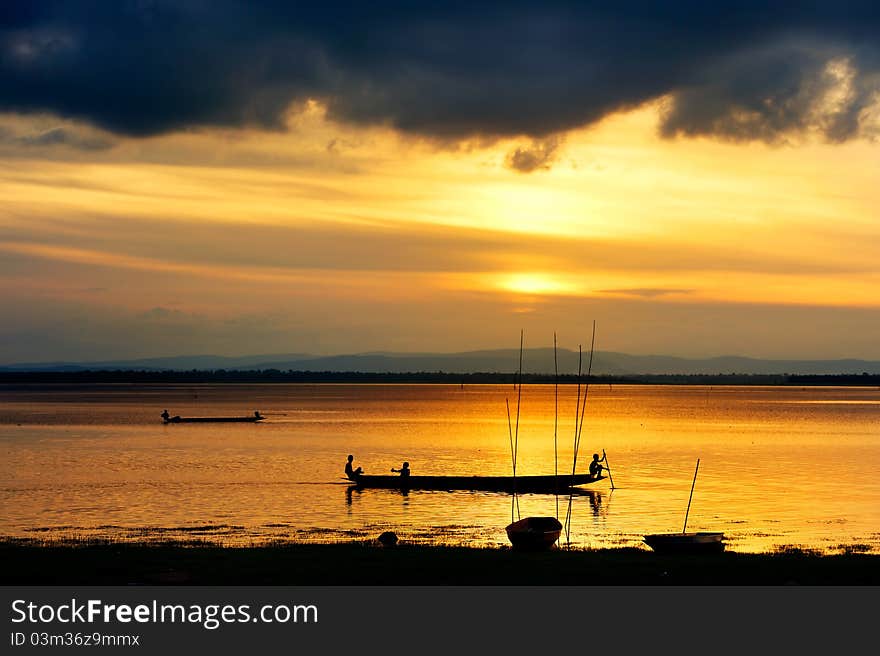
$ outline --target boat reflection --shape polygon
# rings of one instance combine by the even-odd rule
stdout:
[[[587,491],[587,495],[592,512],[595,517],[599,517],[602,507],[602,495],[595,491]]]
[[[410,496],[410,489],[397,489],[391,488],[389,489],[370,489],[370,494],[377,494],[387,496],[399,497],[403,499],[408,499]],[[349,507],[352,505],[354,496],[356,494],[359,500],[365,489],[354,485],[353,485],[346,487],[345,492],[346,503]]]
[[[491,497],[501,497],[513,496],[511,492],[480,490],[423,490],[404,488],[366,488],[355,485],[348,485],[345,492],[347,505],[351,505],[353,496],[355,493],[360,499],[361,495],[385,497],[392,496],[405,498],[422,496],[434,498],[439,494],[447,494],[452,496]],[[587,497],[592,508],[597,511],[602,505],[603,492],[575,487],[565,491],[564,496],[571,494],[575,497]],[[549,496],[545,493],[533,492],[515,494],[520,498],[535,498]],[[560,500],[564,494],[559,494]]]

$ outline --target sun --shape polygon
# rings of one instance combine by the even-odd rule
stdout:
[[[570,284],[552,275],[541,273],[517,273],[500,276],[499,286],[504,290],[520,294],[541,295],[568,294],[573,291]]]

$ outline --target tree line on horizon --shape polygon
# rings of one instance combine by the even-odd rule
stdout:
[[[171,370],[109,370],[0,372],[0,384],[10,385],[21,384],[152,383],[247,383],[266,382],[289,383],[373,383],[480,384],[516,384],[518,376],[517,372],[483,372],[459,373],[438,371],[432,372],[390,372],[284,371],[276,369],[236,370],[215,369],[211,370],[192,369],[187,371]],[[712,374],[649,374],[609,375],[545,374],[523,373],[520,378],[524,384],[574,384],[580,383],[603,384],[678,384],[701,385],[712,384],[743,385],[839,385],[880,386],[880,374],[863,373],[859,374],[750,374],[731,372]]]

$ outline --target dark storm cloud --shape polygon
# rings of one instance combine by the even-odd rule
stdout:
[[[535,140],[530,146],[517,148],[508,154],[506,161],[508,167],[522,173],[529,173],[541,169],[549,169],[556,159],[562,140],[558,135],[541,140]]]
[[[113,146],[113,142],[103,137],[83,134],[76,130],[63,127],[56,127],[34,134],[19,135],[8,129],[0,126],[0,144],[7,144],[21,146],[32,146],[36,147],[64,145],[81,150],[105,150]]]
[[[880,4],[873,2],[741,2],[733,3],[626,1],[612,3],[522,2],[397,2],[319,3],[143,0],[123,2],[7,0],[0,15],[0,110],[19,112],[46,111],[85,120],[121,134],[146,135],[206,126],[253,126],[282,129],[286,108],[311,97],[325,101],[334,118],[354,123],[386,124],[408,133],[446,139],[527,135],[538,139],[595,121],[609,113],[669,94],[673,98],[660,127],[666,136],[705,134],[737,139],[775,140],[790,131],[817,129],[831,141],[859,135],[859,118],[877,91]],[[827,68],[830,60],[846,61],[853,72],[850,95],[830,112],[821,103],[837,79]]]
[[[709,134],[734,140],[758,140],[773,142],[785,138],[787,134],[815,130],[831,141],[844,141],[860,133],[859,116],[878,100],[875,95],[880,89],[876,53],[837,45],[796,42],[780,42],[765,48],[759,48],[721,58],[711,70],[698,75],[693,82],[678,89],[663,119],[661,130],[664,136]]]

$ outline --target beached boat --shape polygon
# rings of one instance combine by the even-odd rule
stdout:
[[[723,532],[698,532],[696,533],[666,534],[659,534],[645,535],[643,539],[655,552],[665,554],[690,554],[719,553],[723,551],[725,547],[723,540]]]
[[[175,416],[162,419],[165,424],[178,423],[218,423],[245,422],[255,423],[266,418],[260,415],[255,416],[235,417],[185,417]]]
[[[724,536],[722,532],[705,532],[687,533],[686,529],[688,516],[700,462],[697,458],[696,466],[683,527],[682,533],[650,534],[643,537],[644,542],[650,546],[656,553],[671,554],[702,554],[723,552],[725,546],[723,540]]]
[[[527,517],[507,525],[506,531],[513,548],[518,550],[539,551],[551,548],[557,541],[563,528],[559,520],[554,517]]]
[[[351,479],[351,483],[359,488],[369,488],[446,491],[451,490],[465,490],[528,493],[551,493],[567,491],[572,487],[593,483],[606,478],[602,476],[594,477],[588,474],[573,475],[499,476],[423,476],[361,475]]]

